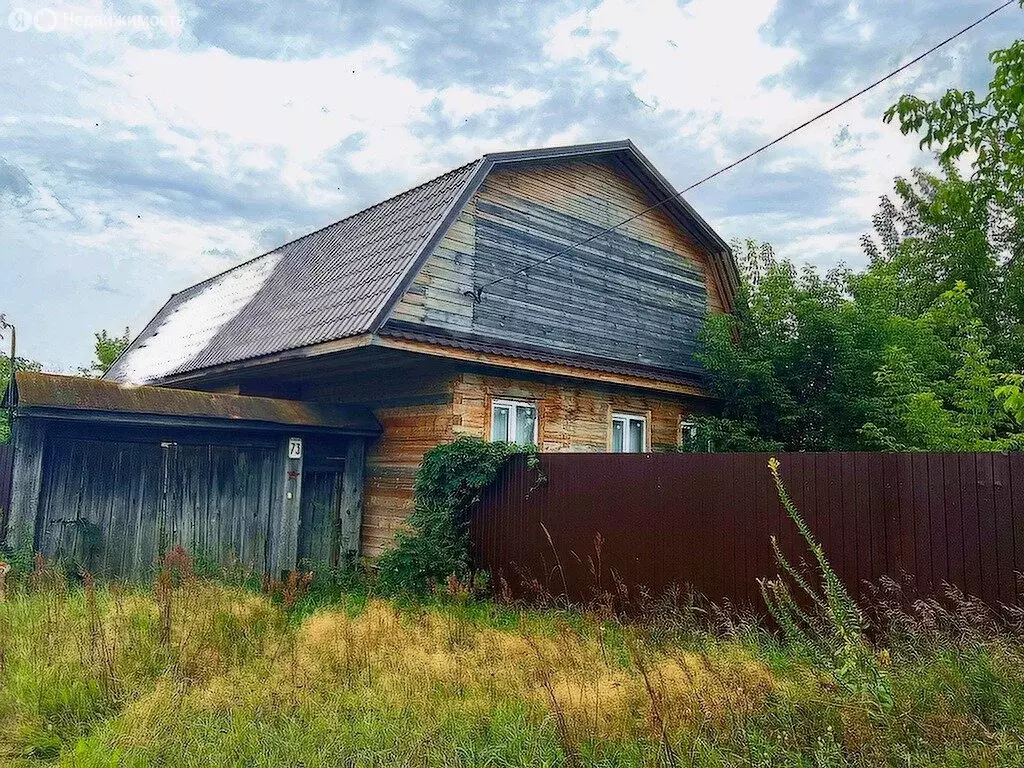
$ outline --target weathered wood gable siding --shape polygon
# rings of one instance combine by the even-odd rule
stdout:
[[[646,416],[649,430],[649,449],[663,450],[678,445],[680,422],[693,411],[683,399],[667,395],[598,388],[569,382],[530,380],[466,372],[453,381],[453,430],[455,434],[489,438],[491,400],[496,399],[524,400],[538,405],[538,447],[543,452],[607,452],[609,447],[612,412]]]
[[[559,258],[489,288],[478,305],[463,292],[516,269],[533,265],[548,255],[644,209],[649,203],[641,191],[614,169],[602,163],[574,161],[492,173],[459,216],[392,313],[391,321],[414,323],[573,353],[688,372],[694,370],[693,352],[699,327],[708,310],[722,310],[722,302],[705,254],[661,212],[653,212]]]

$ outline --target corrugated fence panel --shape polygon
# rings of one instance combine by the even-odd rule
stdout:
[[[768,467],[768,454],[541,454],[539,468],[531,469],[524,460],[512,461],[483,497],[470,522],[476,563],[518,595],[538,588],[586,601],[601,592],[648,590],[656,595],[673,584],[740,605],[760,605],[757,579],[778,573],[770,542],[773,536],[792,563],[810,560],[809,551],[779,501]],[[1022,603],[1017,584],[1024,562],[1024,454],[881,453],[779,453],[786,488],[842,580],[859,596],[885,576],[900,581],[910,596],[939,594],[948,583],[992,605]]]

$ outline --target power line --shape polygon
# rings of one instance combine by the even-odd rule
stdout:
[[[479,303],[484,290],[509,278],[517,276],[563,255],[581,246],[596,240],[637,219],[708,182],[772,147],[886,82],[963,35],[1004,9],[1021,0],[1009,0],[955,33],[884,76],[751,152],[668,197],[658,201],[648,207],[593,235],[568,246],[531,264],[497,277],[466,293]]]

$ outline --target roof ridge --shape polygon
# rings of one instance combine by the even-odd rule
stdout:
[[[287,241],[280,245],[221,271],[211,276],[171,294],[170,299],[210,283],[236,270],[249,265],[304,239],[311,237],[406,195],[410,194],[439,180],[462,171],[471,166],[480,163],[483,158],[478,157],[473,160],[439,174],[416,185],[383,199],[323,226]]]

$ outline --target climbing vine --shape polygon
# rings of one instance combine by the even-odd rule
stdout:
[[[477,438],[462,437],[451,443],[436,446],[425,454],[416,479],[414,491],[414,509],[407,521],[407,528],[398,533],[394,547],[383,554],[378,562],[381,585],[388,591],[422,593],[453,575],[461,580],[468,576],[470,569],[469,515],[481,492],[492,483],[505,463],[514,456],[527,454],[531,467],[538,464],[535,447],[503,443],[490,443]]]

